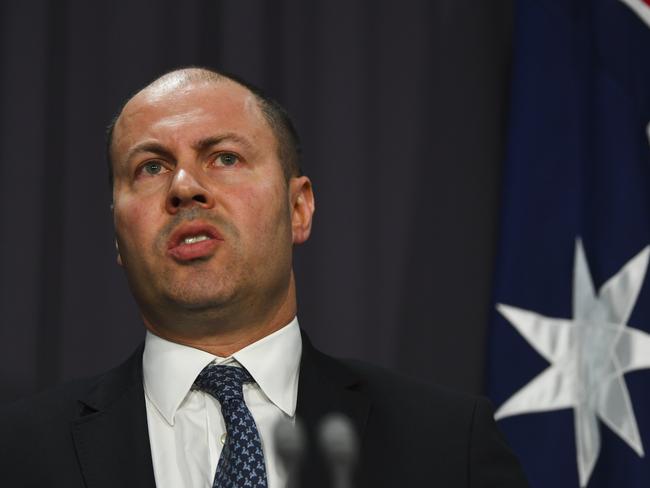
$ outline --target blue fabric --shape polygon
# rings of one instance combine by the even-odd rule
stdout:
[[[211,364],[202,370],[195,382],[195,387],[210,394],[219,401],[226,426],[227,436],[218,464],[212,488],[233,488],[242,487],[267,488],[267,481],[264,457],[259,433],[254,420],[243,399],[243,383],[255,382],[248,372],[243,368]]]
[[[572,276],[576,238],[582,238],[596,290],[650,243],[650,146],[646,132],[650,119],[650,28],[632,10],[618,0],[518,0],[516,6],[513,72],[507,155],[504,165],[500,241],[496,269],[493,305],[502,303],[558,318],[572,318]],[[498,422],[520,460],[533,488],[579,487],[572,409],[506,417]],[[588,488],[642,488],[650,484],[650,370],[643,369],[625,375],[646,456],[640,457],[603,423],[599,421],[602,445]],[[498,407],[550,365],[493,307],[488,342],[487,393]],[[650,333],[650,283],[647,275],[629,322],[629,326]]]

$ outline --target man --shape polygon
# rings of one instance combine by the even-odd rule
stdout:
[[[126,102],[109,133],[109,151],[113,182],[113,206],[118,263],[124,268],[147,330],[145,344],[126,363],[100,377],[75,382],[4,409],[1,413],[1,486],[135,487],[284,486],[288,476],[277,459],[273,429],[280,423],[293,424],[298,417],[306,426],[310,442],[302,472],[302,487],[332,486],[326,468],[314,444],[314,429],[329,412],[344,412],[355,426],[360,444],[357,486],[525,487],[518,464],[498,434],[487,402],[416,384],[366,365],[335,360],[315,350],[298,326],[291,247],[308,240],[315,206],[310,180],[299,173],[297,136],[283,108],[245,84],[206,69],[176,70],[154,81]]]

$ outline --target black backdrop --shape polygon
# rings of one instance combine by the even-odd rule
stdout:
[[[179,66],[203,65],[235,73],[262,87],[286,105],[295,118],[304,143],[304,169],[315,185],[317,208],[313,238],[296,251],[300,322],[320,348],[336,355],[366,359],[420,378],[471,391],[482,390],[484,338],[490,300],[492,263],[496,245],[500,168],[504,143],[512,20],[511,1],[457,0],[382,1],[320,0],[140,0],[118,1],[57,0],[45,1],[11,0],[0,3],[0,401],[6,401],[66,379],[104,370],[128,355],[144,335],[137,311],[115,259],[102,131],[121,100],[162,72]]]

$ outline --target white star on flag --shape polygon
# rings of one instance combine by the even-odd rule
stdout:
[[[640,456],[645,456],[628,390],[623,375],[634,370],[650,368],[650,334],[626,326],[644,281],[650,255],[650,246],[646,247],[606,282],[596,294],[582,244],[579,238],[576,242],[573,283],[573,319],[545,317],[534,312],[498,303],[496,308],[551,365],[506,401],[495,414],[496,419],[522,414],[572,408],[574,412],[574,420],[578,470],[580,486],[586,487],[600,452],[600,435],[598,418],[622,439]]]
[[[650,5],[647,0],[619,0],[632,9],[644,22],[650,26]]]

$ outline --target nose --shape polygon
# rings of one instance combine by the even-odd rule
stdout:
[[[166,201],[166,208],[169,213],[174,214],[180,209],[196,205],[205,208],[211,208],[214,204],[213,196],[191,172],[183,168],[178,168],[170,184]]]

